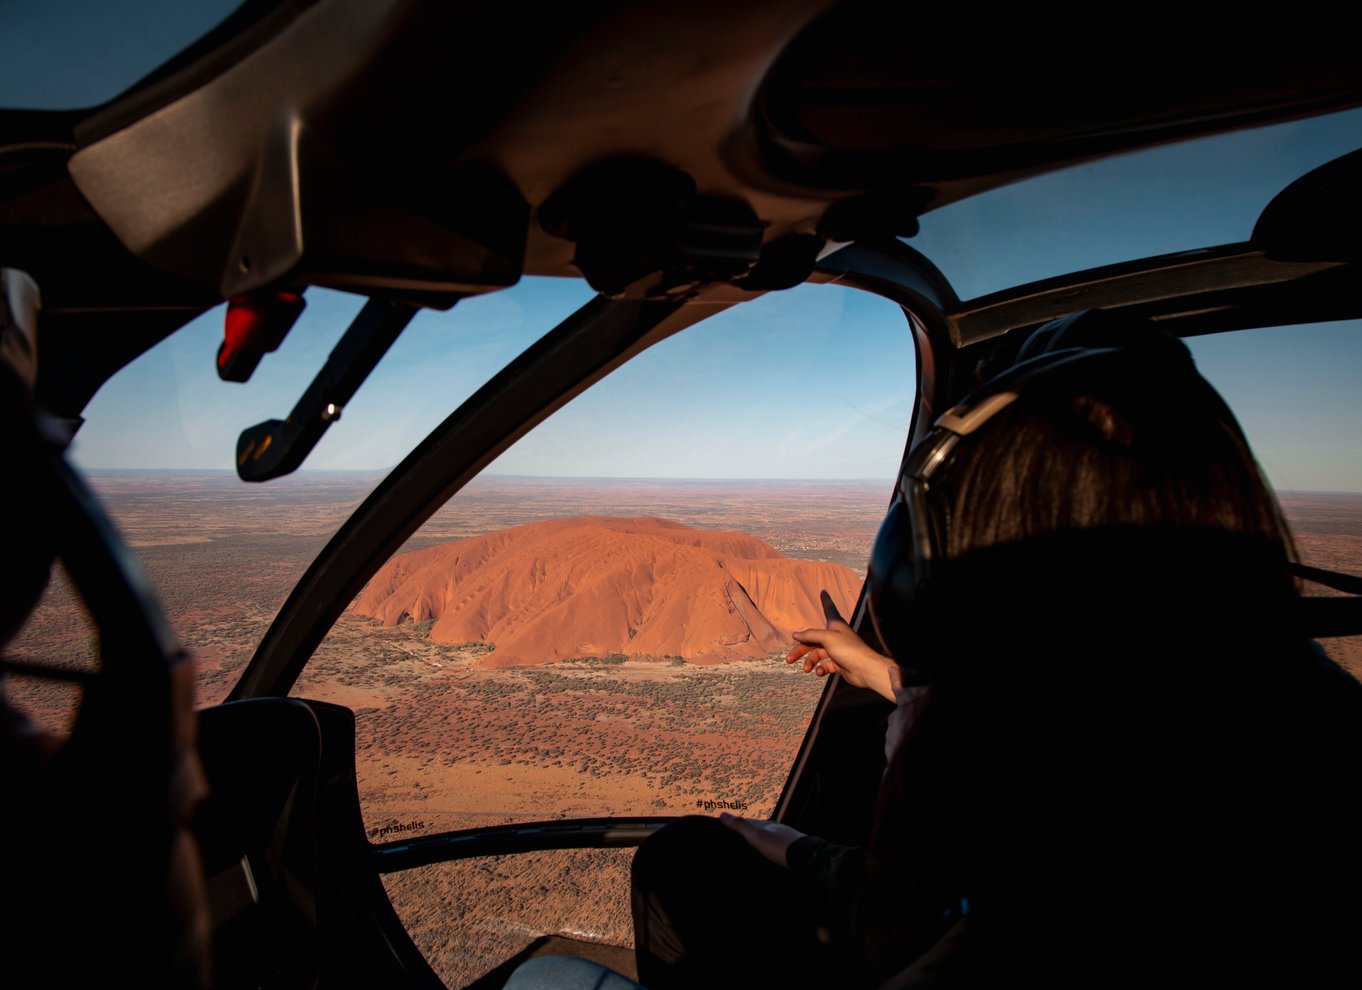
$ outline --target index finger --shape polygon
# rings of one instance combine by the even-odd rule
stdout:
[[[820,600],[824,611],[825,621],[830,625],[833,621],[845,622],[827,589],[820,590]]]

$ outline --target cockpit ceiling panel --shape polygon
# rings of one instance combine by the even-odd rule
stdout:
[[[1362,82],[1354,62],[1319,50],[1238,46],[1225,33],[1149,32],[1155,47],[1097,45],[1051,54],[1053,31],[1033,23],[1006,45],[984,46],[977,10],[906,12],[897,5],[759,0],[736,7],[709,0],[595,4],[537,14],[530,25],[516,6],[455,7],[439,0],[311,0],[281,7],[220,47],[163,73],[71,126],[77,147],[68,166],[82,196],[133,255],[216,295],[231,295],[277,279],[423,297],[498,289],[522,274],[575,275],[573,245],[536,222],[539,206],[582,170],[616,158],[649,158],[690,177],[700,194],[742,199],[764,226],[766,241],[819,229],[830,207],[863,196],[870,205],[841,215],[890,217],[884,230],[856,228],[857,236],[907,234],[918,213],[991,186],[1120,150],[1362,104]]]
[[[956,7],[925,13],[918,7],[858,2],[840,4],[809,26],[782,54],[763,83],[751,120],[751,143],[764,169],[791,183],[833,190],[925,186],[934,207],[1014,177],[1121,150],[1357,105],[1362,99],[1362,81],[1354,52],[1321,45],[1318,37],[1293,47],[1290,24],[1230,25],[1209,21],[1201,28],[1182,23],[1122,24],[1119,45],[1104,37],[1060,44],[1052,27],[1036,16],[1023,23],[989,23],[976,9]]]

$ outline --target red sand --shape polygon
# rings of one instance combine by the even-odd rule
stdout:
[[[581,656],[679,656],[699,663],[765,656],[790,644],[792,629],[824,624],[818,591],[826,588],[844,614],[849,614],[862,580],[846,567],[829,563],[789,560],[763,541],[740,533],[699,530],[665,519],[585,516],[529,524],[397,556],[378,572],[351,608],[390,627],[404,621],[436,620],[430,638],[443,643],[484,642],[496,644],[481,665],[492,667],[532,665]]]

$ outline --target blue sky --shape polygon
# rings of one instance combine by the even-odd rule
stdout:
[[[663,342],[575,400],[501,458],[491,469],[495,473],[597,477],[851,478],[893,477],[906,434],[915,377],[907,323],[900,309],[884,300],[835,286],[808,285],[756,299]],[[106,384],[91,403],[74,449],[76,462],[87,468],[146,467],[231,468],[236,436],[246,425],[286,415],[362,303],[358,297],[312,289],[307,311],[277,353],[265,357],[249,384],[219,382],[212,361],[222,334],[222,309],[214,310],[162,343]],[[527,278],[511,290],[466,300],[447,313],[423,312],[410,325],[311,455],[309,468],[369,469],[390,467],[481,384],[539,336],[592,296],[579,280]]]
[[[1362,320],[1262,329],[1194,338],[1188,342],[1201,372],[1215,385],[1233,409],[1270,481],[1279,490],[1362,492]]]
[[[597,476],[881,478],[894,472],[906,427],[913,368],[902,315],[884,301],[833,287],[805,286],[738,307],[664,343],[575,401],[501,458],[492,470],[503,473]],[[1362,144],[1362,111],[1351,112],[1137,153],[1026,181],[928,214],[912,244],[938,264],[964,298],[1076,269],[1160,253],[1246,239],[1261,208],[1290,180]],[[221,383],[212,371],[222,314],[215,310],[147,354],[106,385],[91,403],[74,454],[83,467],[230,467],[237,433],[247,425],[287,413],[361,304],[357,298],[312,289],[304,319],[247,386]],[[447,314],[425,312],[413,322],[314,453],[307,467],[377,470],[391,466],[490,375],[589,297],[584,284],[573,280],[527,279],[509,291],[466,301]],[[1355,323],[1259,331],[1191,342],[1200,365],[1237,411],[1274,484],[1282,488],[1362,491],[1362,326]],[[218,22],[236,5],[222,0],[147,0],[129,5],[82,0],[6,0],[0,7],[0,106],[62,107],[88,105],[111,97]]]

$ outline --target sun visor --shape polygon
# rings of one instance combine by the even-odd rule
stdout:
[[[1270,259],[1295,261],[1362,261],[1362,239],[1357,235],[1362,223],[1362,151],[1354,151],[1315,169],[1289,185],[1269,203],[1257,221],[1252,236],[1252,243],[1261,247]]]

